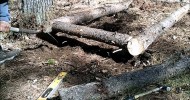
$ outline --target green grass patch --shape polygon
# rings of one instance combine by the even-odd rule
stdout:
[[[186,73],[188,74],[183,74],[172,78],[164,82],[165,85],[168,85],[172,87],[173,89],[172,88],[172,92],[175,96],[175,94],[179,96],[180,100],[188,100],[189,97],[190,99],[190,73]]]
[[[47,64],[50,65],[55,65],[56,64],[56,60],[54,59],[48,59]]]

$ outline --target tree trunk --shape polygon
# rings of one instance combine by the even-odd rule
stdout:
[[[93,9],[88,10],[88,11],[76,13],[77,14],[61,17],[53,20],[52,23],[56,21],[65,22],[75,24],[80,24],[85,22],[90,21],[103,16],[116,13],[121,11],[127,9],[130,4],[131,4],[133,0],[128,0],[128,1],[120,3],[113,4],[109,4],[108,6],[108,4],[103,7],[100,7]]]
[[[123,73],[124,74],[114,76],[104,80],[101,82],[94,82],[86,84],[74,86],[69,88],[63,88],[59,89],[59,93],[62,100],[99,100],[108,99],[111,97],[115,97],[126,92],[127,91],[129,91],[135,88],[140,88],[144,86],[152,84],[158,82],[160,82],[166,79],[180,74],[186,72],[190,70],[190,56],[183,56],[183,57],[179,54],[178,54],[167,61],[161,64],[150,66],[149,67],[142,70],[134,71],[135,72]]]
[[[38,25],[42,25],[47,19],[48,17],[48,13],[50,9],[50,8],[53,4],[53,0],[22,0],[22,8],[21,8],[23,13],[25,16],[29,16],[34,15],[36,20],[36,22]]]
[[[127,43],[132,37],[126,34],[123,34],[114,32],[110,32],[99,29],[91,28],[84,26],[76,25],[68,23],[61,22],[57,22],[53,24],[52,29],[60,32],[64,32],[70,35],[72,35],[81,36],[85,38],[92,39],[103,42],[114,45],[119,46],[127,45]]]
[[[187,14],[189,9],[190,9],[190,4],[188,4],[180,8],[176,11],[174,12],[168,17],[162,21],[157,24],[154,25],[150,27],[145,29],[144,32],[140,33],[140,35],[136,37],[135,37],[129,41],[127,46],[129,53],[135,56],[140,54],[144,52],[149,46],[151,44],[161,35],[167,30],[171,27],[185,15]]]

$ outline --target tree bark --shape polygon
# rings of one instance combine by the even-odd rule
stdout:
[[[114,45],[118,46],[122,46],[127,45],[127,43],[132,37],[127,34],[123,34],[114,32],[111,32],[105,31],[101,29],[90,28],[85,26],[76,25],[68,23],[60,22],[55,22],[52,27],[53,30],[61,32],[64,32],[70,35],[82,36],[82,37],[95,40],[103,42]]]
[[[23,13],[25,16],[29,16],[34,15],[36,20],[36,24],[42,25],[47,19],[48,17],[48,13],[50,9],[50,8],[53,4],[53,0],[22,0],[22,8],[21,8]]]
[[[128,1],[120,3],[105,5],[104,7],[100,7],[93,9],[83,12],[81,12],[71,15],[58,18],[53,20],[52,23],[57,21],[70,23],[75,24],[80,24],[86,22],[86,21],[90,21],[97,18],[107,15],[116,13],[121,11],[127,9],[130,4],[131,4],[133,0],[128,0]]]
[[[167,61],[161,64],[150,66],[149,67],[142,70],[134,71],[135,72],[123,73],[124,74],[114,76],[104,80],[101,82],[94,82],[86,84],[74,86],[69,88],[63,88],[59,89],[59,93],[62,100],[99,100],[108,99],[111,97],[115,97],[126,92],[127,91],[129,91],[135,88],[140,88],[144,86],[152,84],[158,82],[160,82],[166,79],[174,76],[179,75],[182,73],[187,72],[190,70],[190,56],[182,56],[179,54],[178,54]]]
[[[149,46],[151,44],[161,35],[167,30],[171,27],[185,15],[187,14],[189,9],[190,9],[190,4],[188,4],[180,8],[176,11],[174,12],[168,17],[162,21],[157,24],[154,25],[150,27],[145,29],[141,34],[136,37],[135,37],[129,41],[127,46],[129,53],[135,56],[140,54],[144,52]]]

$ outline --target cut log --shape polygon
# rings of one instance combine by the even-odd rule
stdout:
[[[126,93],[126,91],[129,91],[135,88],[139,88],[155,83],[160,82],[168,78],[178,75],[182,74],[182,73],[190,71],[190,56],[181,56],[180,54],[178,55],[173,57],[167,61],[161,64],[150,66],[142,70],[126,73],[119,75],[114,76],[104,80],[101,82],[94,82],[86,84],[74,86],[69,88],[63,88],[59,89],[59,93],[62,100],[99,100],[108,99],[111,97],[115,97],[122,94]]]
[[[144,52],[149,46],[151,44],[161,35],[162,35],[164,31],[165,31],[171,27],[185,15],[187,14],[189,9],[190,9],[190,5],[188,4],[180,8],[176,11],[174,12],[168,17],[162,21],[157,24],[154,25],[150,27],[145,29],[141,34],[136,37],[135,37],[129,41],[127,46],[129,53],[135,56],[140,54]]]
[[[74,24],[84,23],[84,22],[93,20],[94,19],[107,15],[116,13],[121,11],[127,9],[130,4],[131,4],[133,0],[128,0],[125,2],[113,4],[109,4],[108,6],[108,4],[103,7],[99,7],[94,9],[90,9],[90,10],[84,12],[80,12],[72,15],[61,17],[53,20],[52,23],[56,21],[65,22],[71,23]]]
[[[70,35],[74,35],[90,39],[92,39],[103,42],[114,45],[119,46],[127,45],[127,43],[132,37],[127,34],[123,34],[114,32],[111,32],[105,31],[101,29],[90,28],[85,26],[76,25],[68,23],[60,22],[55,22],[52,27],[53,30],[61,32],[64,32]]]

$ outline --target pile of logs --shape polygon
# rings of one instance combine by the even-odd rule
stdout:
[[[78,36],[103,42],[121,47],[128,50],[131,55],[136,56],[143,53],[153,42],[167,30],[171,27],[185,15],[187,14],[190,8],[190,3],[183,6],[175,11],[169,16],[163,20],[158,23],[146,28],[141,32],[139,32],[139,35],[134,37],[126,34],[111,32],[99,29],[91,28],[85,26],[77,25],[109,14],[112,14],[128,9],[129,5],[134,1],[132,0],[128,0],[122,3],[110,4],[103,6],[105,7],[100,7],[71,15],[58,18],[52,21],[52,30],[54,30],[68,34]],[[167,61],[161,64],[151,66],[145,69],[114,76],[104,80],[101,82],[94,82],[86,84],[74,86],[69,88],[65,88],[59,89],[59,93],[62,99],[63,100],[98,100],[107,99],[111,97],[117,96],[124,93],[128,90],[139,87],[142,87],[146,85],[154,83],[159,82],[167,78],[189,71],[190,67],[190,56],[177,56],[179,57],[174,57]]]
[[[91,10],[74,14],[75,15],[61,17],[57,19],[53,20],[53,22],[52,29],[58,31],[66,33],[70,35],[72,35],[81,36],[89,39],[93,39],[99,41],[114,45],[121,47],[123,47],[128,50],[131,55],[136,56],[143,53],[149,46],[153,42],[165,31],[171,27],[185,15],[188,13],[189,9],[189,4],[186,5],[180,8],[176,11],[171,14],[170,16],[156,24],[149,27],[145,29],[137,36],[135,37],[130,36],[126,34],[111,32],[105,31],[100,29],[90,28],[85,26],[77,25],[75,24],[81,24],[81,23],[95,19],[109,14],[113,14],[123,10],[127,9],[128,7],[132,2],[132,0],[129,0],[123,3],[112,4],[108,6],[96,8],[96,9]]]

